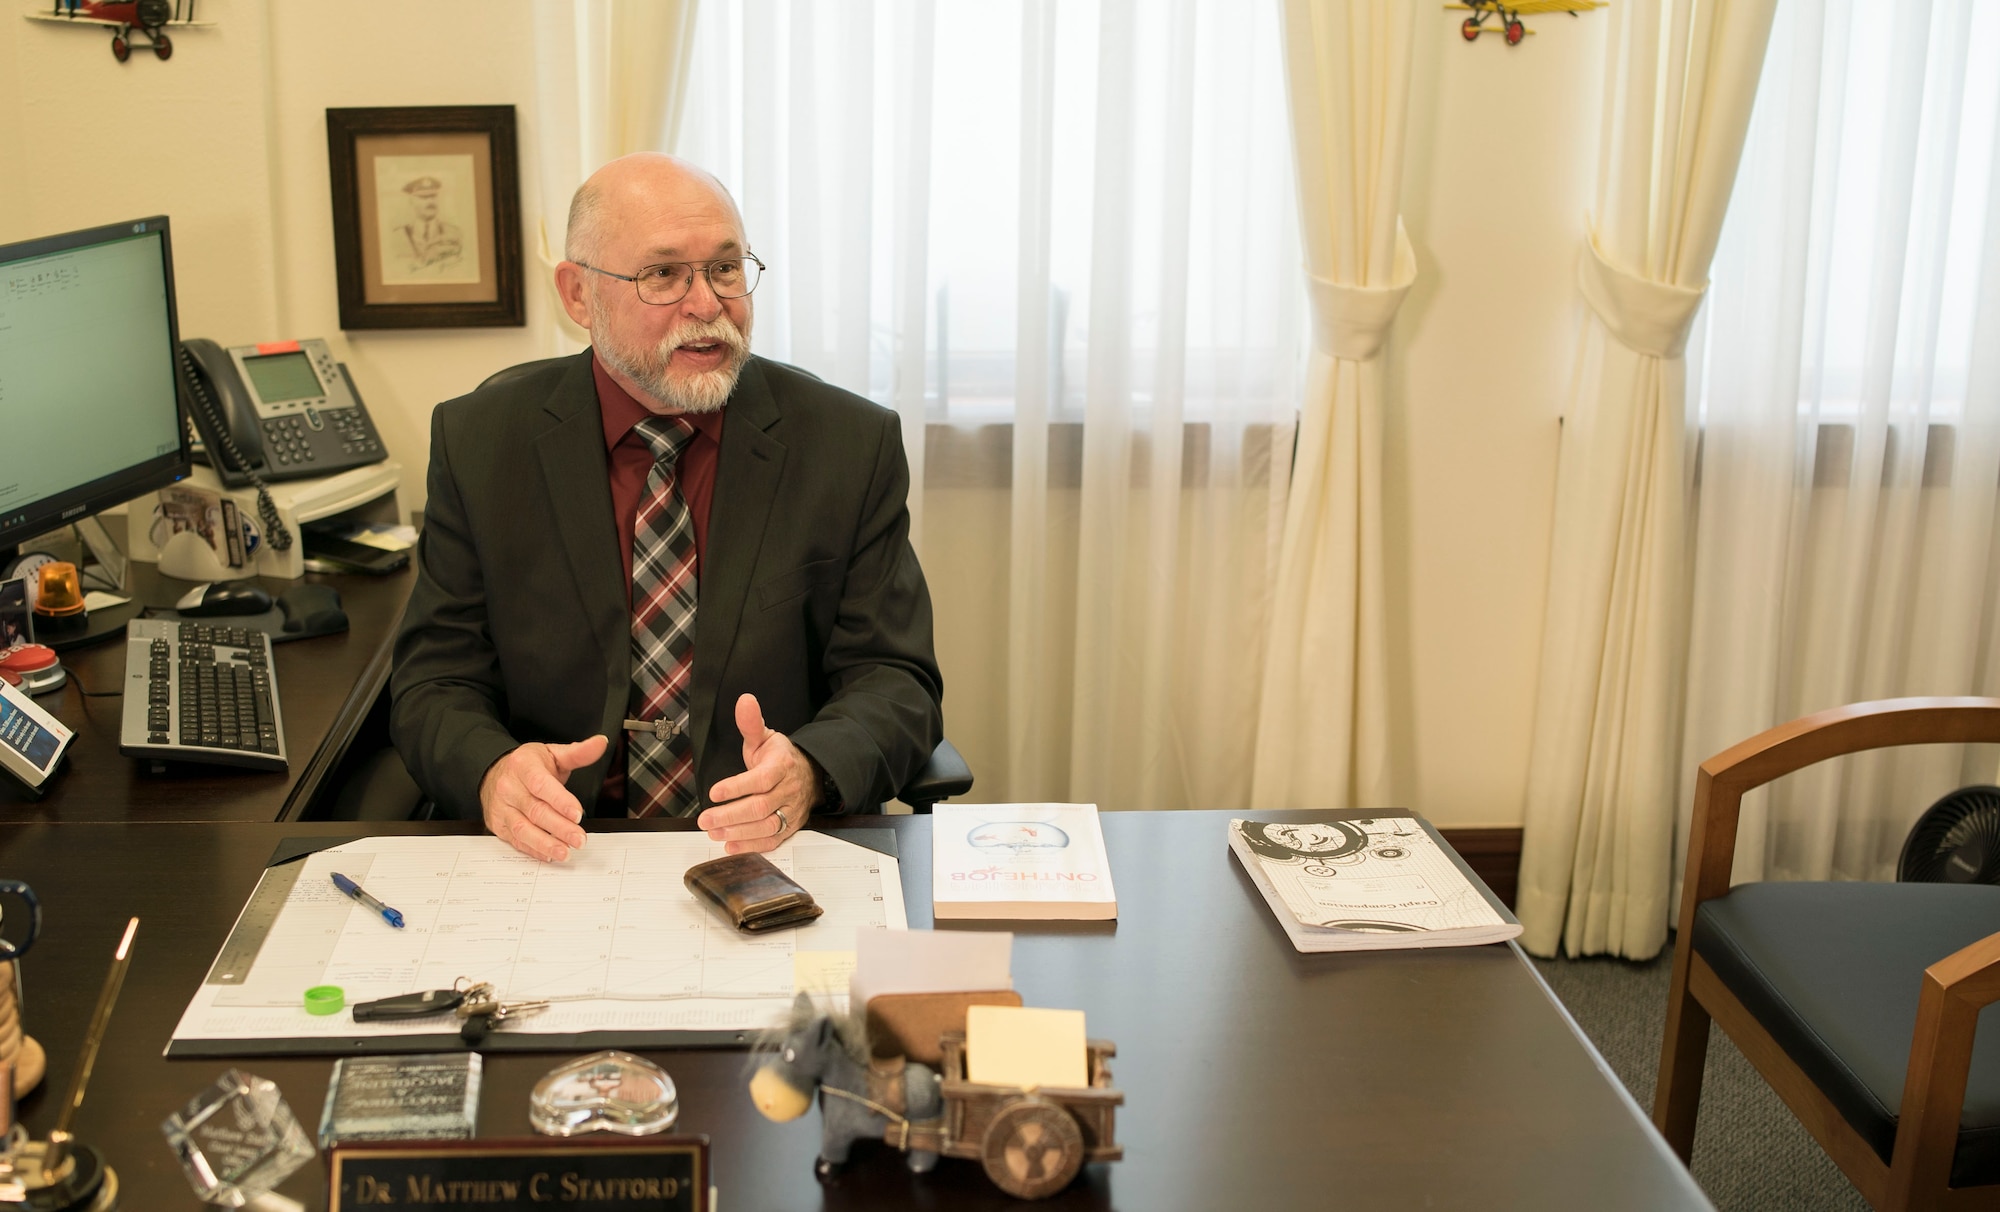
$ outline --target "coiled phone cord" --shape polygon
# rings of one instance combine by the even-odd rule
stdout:
[[[256,488],[258,503],[258,514],[263,526],[265,536],[272,549],[279,552],[288,551],[294,541],[291,532],[284,526],[266,483],[252,468],[249,460],[235,444],[217,406],[208,394],[190,354],[184,345],[178,348],[178,355],[195,402],[207,417],[214,432],[213,443]]]

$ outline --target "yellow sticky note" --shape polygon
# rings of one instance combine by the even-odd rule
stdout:
[[[1085,1017],[1083,1011],[974,1004],[967,1011],[967,1063],[970,1082],[1008,1086],[1081,1088],[1088,1086]]]
[[[794,953],[794,973],[795,991],[837,995],[846,993],[856,965],[856,953],[852,951],[800,951]]]

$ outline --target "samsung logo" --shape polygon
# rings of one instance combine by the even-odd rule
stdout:
[[[77,516],[86,512],[86,507],[80,504],[62,512],[58,520],[65,520]]]

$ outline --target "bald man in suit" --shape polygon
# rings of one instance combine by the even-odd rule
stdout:
[[[437,407],[417,583],[397,640],[390,728],[416,782],[449,814],[479,819],[522,852],[553,862],[585,843],[584,821],[594,816],[687,814],[732,852],[775,848],[817,813],[875,809],[916,773],[942,736],[941,681],[934,658],[929,594],[908,537],[908,472],[896,414],[796,369],[749,354],[757,264],[732,199],[708,173],[663,155],[636,155],[609,163],[579,189],[556,282],[566,312],[592,335],[591,351]]]

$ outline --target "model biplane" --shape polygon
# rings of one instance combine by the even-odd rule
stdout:
[[[35,19],[97,25],[112,29],[111,52],[120,63],[127,61],[134,47],[134,36],[144,34],[147,46],[163,61],[173,54],[173,41],[165,31],[168,25],[191,26],[199,24],[194,19],[195,0],[54,0],[52,12],[27,14]]]
[[[1470,0],[1462,4],[1446,4],[1446,9],[1473,13],[1461,25],[1462,36],[1468,41],[1475,41],[1483,32],[1500,32],[1509,46],[1518,45],[1527,34],[1535,32],[1523,24],[1520,16],[1565,12],[1573,16],[1607,6],[1608,0]],[[1489,17],[1495,22],[1491,27],[1486,24]]]

